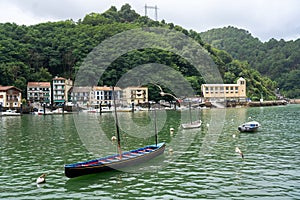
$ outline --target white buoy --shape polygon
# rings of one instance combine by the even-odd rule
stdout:
[[[47,182],[46,181],[46,174],[45,173],[43,174],[39,177],[37,178],[36,183],[39,184]]]
[[[241,150],[237,147],[235,148],[235,152],[240,154],[243,159],[244,157],[244,156]]]
[[[170,135],[173,135],[174,133],[174,128],[170,128]]]
[[[115,142],[117,138],[114,136],[112,136],[111,141],[114,142]]]

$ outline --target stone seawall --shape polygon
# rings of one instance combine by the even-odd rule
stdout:
[[[291,99],[289,102],[292,104],[300,104],[300,99]]]
[[[274,106],[283,105],[287,105],[288,102],[284,100],[276,100],[272,101],[267,101],[259,102],[261,101],[250,102],[249,101],[248,106],[252,107],[267,106]]]

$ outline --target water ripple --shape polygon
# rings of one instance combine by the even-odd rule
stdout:
[[[300,130],[299,126],[300,106],[279,107],[228,109],[226,113],[226,121],[223,132],[219,136],[217,142],[211,143],[205,150],[201,149],[208,130],[204,127],[196,135],[195,140],[187,149],[176,152],[176,147],[172,147],[174,151],[173,155],[167,150],[162,160],[167,166],[152,173],[145,173],[111,172],[69,179],[64,176],[63,165],[67,163],[93,158],[93,154],[86,150],[76,132],[72,116],[47,116],[43,117],[31,116],[23,116],[17,120],[3,120],[0,124],[0,147],[2,164],[0,174],[0,199],[153,199],[289,199],[300,199],[300,193],[300,163],[299,159],[300,143]],[[252,134],[238,133],[236,127],[250,116],[261,123],[262,127],[261,131]],[[177,127],[179,124],[173,124],[179,112],[167,113],[173,115],[170,124],[166,125],[165,134],[160,133],[161,140],[168,141],[173,140],[168,131],[169,127]],[[34,180],[43,173],[48,173],[47,183],[37,186]],[[210,111],[206,110],[201,114],[203,125],[210,121]],[[245,156],[244,160],[235,151],[236,145],[242,150]],[[143,144],[145,142],[132,140],[133,143]],[[182,155],[176,159],[175,155]],[[128,141],[127,146],[132,145]],[[104,121],[107,116],[103,116]]]

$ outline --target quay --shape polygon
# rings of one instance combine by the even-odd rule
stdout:
[[[203,106],[210,108],[219,108],[221,107],[216,105],[220,104],[218,105],[223,104],[223,107],[256,107],[271,106],[275,106],[286,105],[289,103],[300,103],[300,98],[299,101],[288,102],[284,100],[280,100],[264,101],[259,101],[243,102],[231,101],[227,101],[223,103],[217,103],[219,104],[208,102],[202,103],[201,102],[200,107],[205,107]]]
[[[274,100],[272,101],[265,101],[259,102],[261,101],[248,102],[248,106],[251,107],[269,106],[277,106],[282,105],[286,105],[289,103],[285,100]]]
[[[294,104],[300,104],[300,99],[291,99],[289,102],[289,103]]]

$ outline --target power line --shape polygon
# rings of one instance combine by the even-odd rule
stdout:
[[[157,12],[158,8],[155,4],[155,6],[147,6],[145,3],[145,16],[147,16],[147,9],[154,9],[155,11],[155,19],[157,22],[158,18],[158,10]]]

